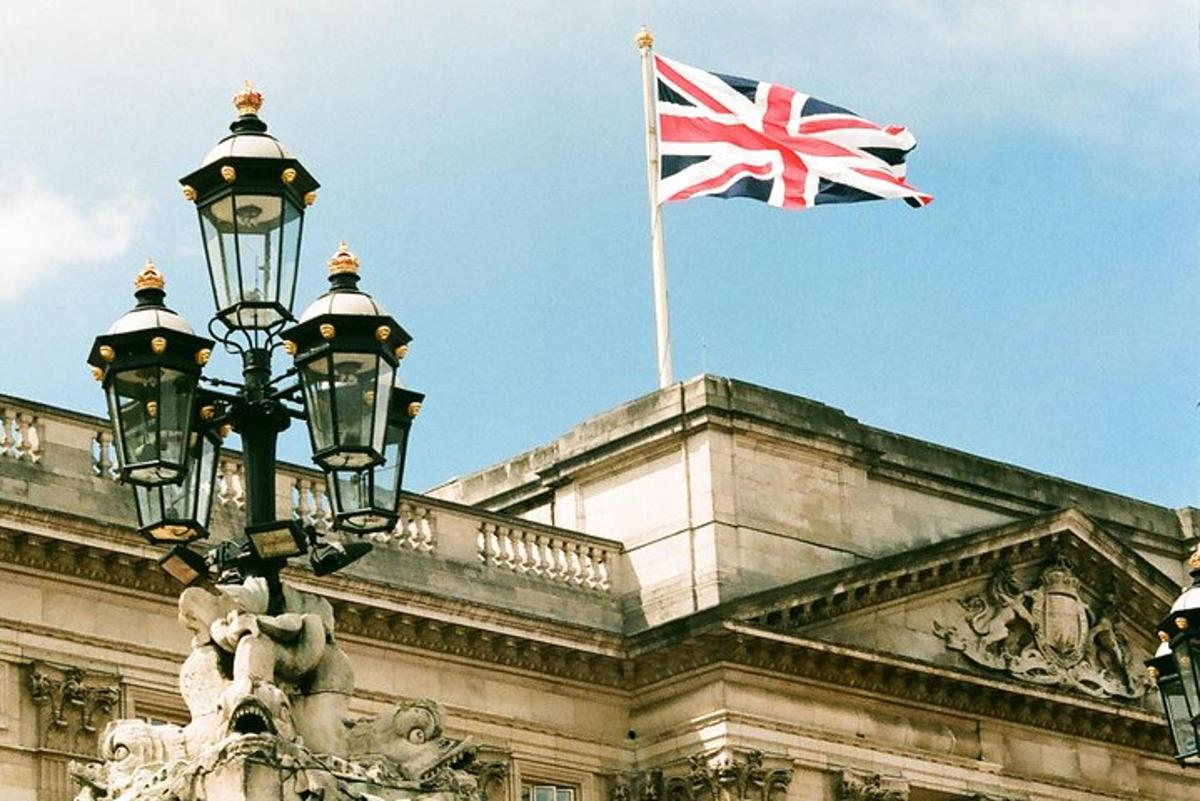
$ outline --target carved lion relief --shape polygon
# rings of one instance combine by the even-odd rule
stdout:
[[[1105,593],[1091,606],[1079,595],[1081,582],[1067,560],[1061,554],[1044,567],[1035,582],[1023,589],[1009,564],[1001,565],[991,577],[984,592],[959,601],[965,612],[965,619],[933,623],[934,632],[945,641],[947,649],[958,651],[972,662],[1028,682],[1072,688],[1096,697],[1142,698],[1147,686],[1125,638],[1117,631],[1113,592]]]

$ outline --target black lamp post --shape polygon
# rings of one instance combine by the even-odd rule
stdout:
[[[274,503],[277,436],[295,419],[307,419],[315,460],[335,485],[339,476],[354,475],[369,489],[348,513],[334,512],[334,529],[359,533],[394,524],[409,428],[422,395],[398,388],[395,371],[411,337],[358,286],[358,261],[343,244],[330,262],[332,287],[296,321],[292,314],[305,208],[314,202],[318,183],[257,117],[263,97],[248,84],[233,100],[239,114],[230,132],[205,158],[200,168],[181,179],[185,197],[196,204],[216,311],[208,330],[229,352],[241,355],[243,383],[209,382],[235,391],[197,388],[215,340],[196,336],[181,317],[163,306],[163,276],[151,263],[137,276],[137,306],[96,341],[88,358],[108,397],[122,480],[134,484],[140,532],[154,543],[174,545],[161,561],[163,569],[186,584],[214,576],[219,583],[258,575],[266,579],[274,612],[280,609],[279,573],[289,558],[311,551],[312,568],[322,576],[350,563],[371,549],[366,542],[326,543],[314,529],[290,518],[278,519]],[[221,437],[231,428],[242,437],[246,496],[245,535],[210,548],[206,557],[188,549],[186,544],[206,537]],[[296,367],[279,376],[271,376],[271,355],[283,346],[295,357]]]
[[[1184,590],[1158,628],[1160,645],[1154,657],[1146,662],[1148,675],[1159,690],[1170,731],[1176,759],[1184,766],[1200,766],[1200,659],[1200,548],[1187,560],[1193,584]]]

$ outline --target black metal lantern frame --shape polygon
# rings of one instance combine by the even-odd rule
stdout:
[[[117,322],[109,332],[96,338],[87,360],[104,387],[114,432],[121,480],[148,487],[183,481],[188,471],[188,447],[195,408],[194,401],[201,370],[210,356],[213,340],[192,334],[183,320],[163,305],[162,277],[150,263],[138,276],[137,306]]]
[[[1189,561],[1193,582],[1176,601],[1167,617],[1160,624],[1158,634],[1161,644],[1155,656],[1146,662],[1149,676],[1156,684],[1160,694],[1170,731],[1176,759],[1185,766],[1200,766],[1200,633],[1200,558],[1195,554]]]
[[[293,312],[305,207],[313,202],[319,184],[313,176],[268,133],[266,124],[256,115],[262,97],[251,90],[236,97],[242,115],[230,127],[232,134],[220,143],[203,166],[181,179],[185,195],[196,205],[216,310],[215,320],[229,332],[240,331],[249,347],[260,347],[293,318]],[[241,348],[228,337],[214,333],[228,346]]]
[[[409,435],[413,420],[419,411],[424,398],[423,394],[398,387],[393,387],[387,427],[384,439],[384,463],[357,471],[343,470],[329,471],[326,475],[334,529],[360,534],[392,530],[396,524]]]
[[[182,545],[207,537],[216,482],[223,427],[213,422],[215,406],[205,403],[202,397],[201,411],[191,433],[188,459],[189,465],[186,477],[179,483],[148,487],[135,485],[134,490],[140,533],[155,545]]]
[[[314,461],[326,472],[338,470],[357,471],[383,463],[390,404],[397,366],[411,338],[396,320],[380,311],[369,296],[356,290],[357,273],[346,271],[331,275],[332,290],[313,304],[297,325],[282,332],[286,349],[293,353],[304,397]],[[344,254],[353,259],[344,246],[331,263]]]

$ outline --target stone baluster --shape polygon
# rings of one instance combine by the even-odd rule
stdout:
[[[516,566],[516,557],[514,549],[514,533],[512,528],[506,526],[498,528],[502,552],[501,560],[504,566],[510,570],[515,570]]]
[[[103,429],[97,432],[93,440],[93,472],[99,477],[105,479],[114,479],[118,472],[114,457],[113,436],[110,429]]]
[[[0,415],[0,456],[16,456],[15,441],[14,437],[16,429],[15,424],[16,410],[5,408]]]
[[[584,581],[584,571],[581,558],[581,554],[582,546],[578,543],[572,542],[568,544],[568,562],[570,566],[570,579],[572,583],[578,586],[582,585]]]
[[[583,568],[583,583],[590,589],[597,589],[597,578],[595,564],[595,557],[597,549],[591,546],[587,546],[582,552]]]
[[[39,421],[33,414],[26,412],[18,413],[17,420],[19,435],[18,451],[17,458],[35,463],[41,460],[41,445],[39,431]]]
[[[325,483],[321,481],[315,481],[312,487],[313,524],[318,530],[325,531],[332,529],[332,508],[327,495],[327,489]]]
[[[606,591],[610,589],[611,585],[611,580],[609,574],[607,552],[602,550],[596,564],[597,570],[597,587],[602,590]]]
[[[245,501],[244,488],[241,475],[242,467],[241,462],[233,459],[221,459],[218,475],[219,488],[217,497],[223,504],[232,504],[239,508],[243,508]]]
[[[307,478],[299,478],[294,481],[293,488],[293,514],[294,518],[304,523],[313,523],[313,508],[311,500],[312,492],[312,481]]]
[[[424,507],[413,508],[413,521],[415,544],[416,549],[425,552],[432,552],[435,547],[435,540],[434,527],[429,510]]]

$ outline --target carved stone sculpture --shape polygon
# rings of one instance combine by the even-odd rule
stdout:
[[[876,774],[844,769],[837,781],[836,797],[838,801],[909,801],[909,788],[907,782],[897,777],[887,777]]]
[[[640,795],[642,799],[663,797],[667,801],[779,801],[785,797],[793,773],[790,766],[767,767],[764,763],[764,753],[756,750],[737,752],[727,749],[712,752],[703,752],[689,756],[686,773],[679,775],[666,775],[663,779],[662,793],[649,789],[649,784],[643,781]]]
[[[118,677],[86,672],[76,667],[56,667],[36,662],[30,665],[27,685],[30,697],[38,709],[38,747],[90,756],[96,753],[96,734],[110,719],[120,700]]]
[[[192,718],[188,726],[152,725],[136,719],[109,722],[100,741],[101,764],[71,764],[71,773],[83,787],[75,801],[148,801],[153,798],[180,801],[260,801],[340,801],[344,799],[478,801],[480,775],[492,782],[495,770],[473,763],[474,749],[468,740],[457,741],[443,736],[441,707],[430,700],[405,703],[378,717],[352,719],[346,714],[354,687],[353,669],[335,638],[333,610],[327,601],[284,585],[282,612],[268,615],[268,591],[264,580],[251,577],[239,585],[221,585],[219,594],[192,587],[179,597],[180,621],[193,632],[192,651],[180,670],[180,690]]]
[[[966,611],[965,620],[934,623],[934,630],[946,643],[946,647],[959,652],[974,663],[1034,683],[1069,687],[1097,697],[1141,698],[1147,686],[1124,637],[1117,632],[1113,593],[1103,594],[1097,602],[1089,606],[1080,595],[1080,581],[1065,558],[1057,557],[1042,570],[1036,583],[1023,590],[1009,565],[1002,565],[990,579],[984,594],[971,596],[960,602]]]

